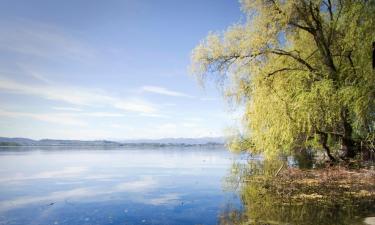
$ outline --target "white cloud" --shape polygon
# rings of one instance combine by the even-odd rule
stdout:
[[[202,101],[218,101],[219,99],[218,98],[208,97],[203,97],[199,99]]]
[[[145,92],[152,93],[169,96],[180,97],[185,97],[192,98],[193,96],[180,92],[170,90],[163,87],[155,86],[145,86],[141,87],[141,92]]]
[[[80,116],[84,116],[99,117],[123,117],[126,115],[122,113],[118,113],[102,112],[90,112],[88,113],[79,113],[74,115]]]
[[[82,111],[82,109],[71,107],[52,107],[52,109],[62,111],[73,111],[77,112]]]
[[[182,126],[187,127],[197,127],[200,125],[196,123],[186,122],[185,122],[181,124]]]
[[[158,129],[163,130],[176,130],[178,127],[178,125],[173,123],[167,123],[163,124],[159,126],[158,125]]]
[[[0,78],[0,91],[4,92],[37,96],[45,99],[62,101],[70,104],[82,106],[109,106],[126,111],[140,113],[148,114],[152,113],[153,114],[158,111],[156,106],[143,100],[137,99],[123,99],[107,95],[103,91],[95,89],[89,89],[78,87],[74,87],[47,85],[43,85],[27,84],[5,78]]]
[[[170,118],[170,116],[164,114],[156,113],[140,113],[139,115],[141,116],[155,118],[162,118],[167,119],[165,118]]]
[[[49,59],[59,59],[59,57],[82,61],[84,59],[95,57],[94,51],[83,43],[68,35],[58,28],[50,25],[27,21],[19,20],[14,22],[1,22],[0,37],[0,49],[9,51],[34,57],[41,57]]]
[[[11,117],[16,118],[20,117],[29,118],[41,121],[59,124],[63,125],[84,126],[88,124],[82,120],[82,118],[87,117],[124,117],[125,115],[121,113],[100,112],[96,112],[80,113],[81,112],[73,113],[37,113],[19,112],[9,111],[1,109],[0,110],[0,116],[5,117]]]
[[[131,100],[127,101],[121,100],[116,100],[118,101],[114,101],[114,105],[112,105],[116,108],[126,111],[136,112],[148,114],[152,114],[156,112],[156,107],[151,104],[144,101],[138,100]]]
[[[203,118],[195,117],[192,117],[188,118],[184,118],[184,120],[191,122],[195,122],[200,123],[204,121],[204,119]]]
[[[58,100],[72,104],[79,105],[88,105],[93,104],[97,102],[105,102],[113,99],[112,98],[98,93],[92,90],[80,88],[58,86],[44,85],[27,84],[12,80],[4,78],[0,78],[0,91],[21,94],[33,95],[47,99]]]
[[[52,114],[34,113],[16,112],[8,111],[0,109],[0,116],[7,117],[15,117],[13,118],[24,117],[29,118],[41,121],[55,123],[65,125],[84,126],[87,124],[71,115],[63,114]]]
[[[109,125],[111,126],[110,127],[118,129],[116,128],[122,128],[123,126],[119,124],[113,123]]]
[[[209,128],[201,124],[181,122],[174,123],[170,122],[168,123],[151,125],[148,127],[144,127],[134,128],[132,133],[127,137],[134,139],[142,138],[146,137],[150,139],[167,138],[165,137],[172,138],[176,138],[187,137],[191,138],[208,137],[213,137],[222,136],[222,133],[220,129],[218,130],[211,128]]]

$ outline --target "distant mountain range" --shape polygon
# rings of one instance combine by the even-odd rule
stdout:
[[[125,140],[127,139],[122,140],[118,140],[118,142],[125,143],[152,143],[171,144],[198,144],[217,143],[224,144],[225,142],[225,138],[223,137],[203,137],[199,138],[172,138],[152,139],[143,139]]]
[[[222,145],[225,143],[225,139],[222,137],[214,137],[192,138],[174,138],[152,139],[125,140],[118,140],[114,141],[102,140],[84,141],[80,140],[68,140],[46,139],[36,140],[25,138],[14,138],[0,137],[0,146],[130,146],[128,147],[136,146],[150,146],[154,147],[177,146],[189,146],[212,145]]]

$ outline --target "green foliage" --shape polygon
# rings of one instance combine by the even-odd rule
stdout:
[[[311,147],[322,148],[322,134],[329,137],[328,146],[336,148],[345,138],[357,143],[374,143],[375,121],[375,74],[371,64],[372,43],[375,37],[375,1],[355,0],[241,0],[242,9],[247,18],[245,22],[236,24],[230,27],[223,33],[210,33],[194,50],[192,56],[192,71],[202,81],[208,76],[213,76],[224,85],[225,96],[246,107],[243,117],[246,140],[231,146],[243,148],[254,153],[263,153],[267,156],[274,156],[283,153],[289,154],[296,149],[305,149]],[[247,147],[242,143],[250,143]]]
[[[335,224],[339,225],[346,224],[363,224],[363,218],[371,216],[375,208],[375,197],[374,190],[375,186],[371,170],[348,170],[335,168],[312,170],[301,170],[294,168],[285,169],[275,177],[275,175],[282,162],[274,160],[256,160],[240,164],[241,163],[234,164],[230,174],[226,180],[228,187],[232,187],[238,189],[243,207],[241,210],[234,208],[223,213],[220,217],[219,224],[252,224],[256,225],[271,224],[324,224],[331,225]]]

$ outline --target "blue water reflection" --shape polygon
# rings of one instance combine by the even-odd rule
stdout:
[[[195,149],[191,148],[175,149],[117,149],[113,150],[105,149],[63,149],[34,148],[18,150],[0,150],[0,224],[61,224],[78,225],[109,224],[216,224],[220,213],[229,205],[240,206],[237,194],[223,190],[223,179],[229,172],[233,160],[238,157],[229,153],[224,149]]]

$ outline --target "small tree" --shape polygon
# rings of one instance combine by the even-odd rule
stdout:
[[[364,143],[374,143],[375,117],[375,74],[372,68],[372,43],[375,36],[375,1],[370,0],[241,0],[242,9],[246,17],[246,21],[232,26],[223,34],[212,33],[193,50],[192,59],[193,73],[203,80],[209,74],[223,81],[226,96],[236,99],[237,103],[245,105],[244,115],[245,135],[252,143],[248,150],[257,153],[264,153],[268,156],[277,154],[281,152],[288,153],[295,149],[305,149],[309,147],[324,149],[331,160],[335,160],[330,150],[341,148],[345,157],[354,157]]]

